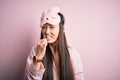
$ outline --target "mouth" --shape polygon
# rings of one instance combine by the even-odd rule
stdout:
[[[47,40],[51,39],[51,36],[50,35],[46,35],[45,37]]]

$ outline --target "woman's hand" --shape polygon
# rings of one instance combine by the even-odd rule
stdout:
[[[37,47],[37,51],[36,56],[41,60],[42,60],[45,54],[46,50],[47,43],[47,39],[45,38],[43,39],[42,39],[38,42]]]

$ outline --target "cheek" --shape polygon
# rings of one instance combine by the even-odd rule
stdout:
[[[58,38],[59,34],[59,30],[60,29],[56,30],[55,34],[56,32],[56,38]]]
[[[44,29],[43,31],[42,29],[41,32],[44,36],[45,32]]]

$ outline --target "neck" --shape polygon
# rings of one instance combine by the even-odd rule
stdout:
[[[57,68],[58,64],[59,66],[59,61],[58,48],[58,41],[55,42],[51,44],[49,44],[53,57],[53,59]]]
[[[56,53],[57,51],[58,44],[58,40],[53,43],[49,44],[50,46],[51,51],[52,49],[52,53]]]

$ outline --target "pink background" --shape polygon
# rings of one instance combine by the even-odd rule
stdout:
[[[23,75],[24,70],[27,57],[32,46],[36,44],[39,39],[40,28],[39,27],[39,19],[42,11],[53,6],[60,6],[61,10],[65,16],[66,18],[66,22],[65,29],[68,41],[70,45],[77,49],[80,53],[83,64],[85,80],[120,80],[120,1],[118,0],[83,0],[31,0],[0,0],[0,80],[21,80]]]

